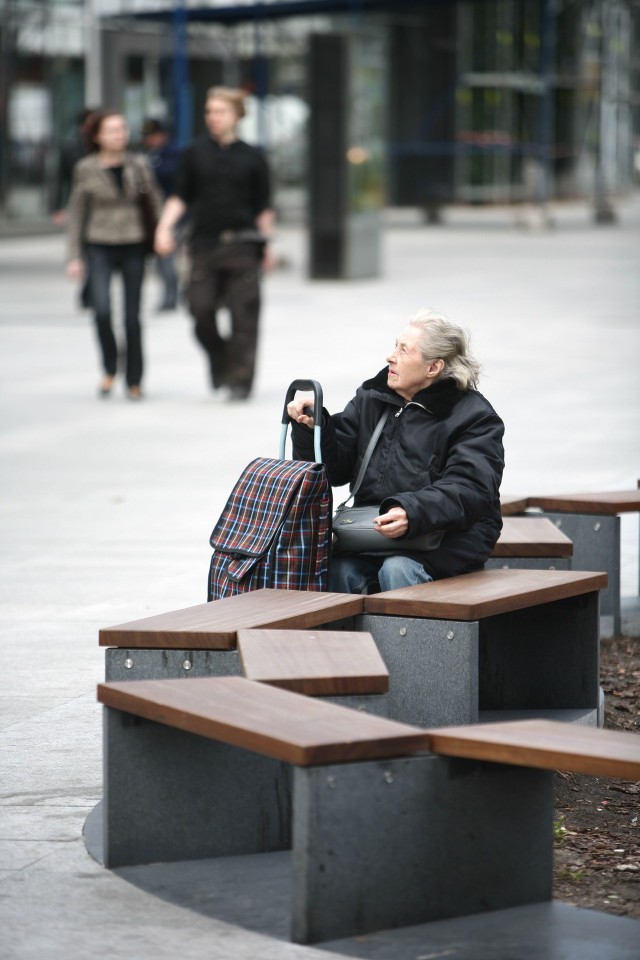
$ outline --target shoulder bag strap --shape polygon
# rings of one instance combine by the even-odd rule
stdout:
[[[389,414],[389,408],[386,407],[377,423],[366,449],[357,477],[350,494],[345,503],[350,499],[355,496],[360,487],[374,450]]]

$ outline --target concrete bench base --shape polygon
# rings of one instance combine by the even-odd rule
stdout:
[[[104,864],[114,868],[150,863],[275,852],[292,847],[291,939],[299,943],[311,943],[549,900],[551,896],[553,851],[553,770],[564,769],[595,775],[640,779],[640,747],[635,736],[617,731],[591,731],[560,723],[539,722],[469,725],[423,730],[327,704],[315,699],[242,678],[102,684],[97,694],[104,707],[104,808],[102,830]]]
[[[578,711],[598,724],[601,699],[599,673],[598,596],[592,593],[491,616],[478,621],[465,621],[365,614],[355,618],[356,628],[371,632],[390,673],[389,716],[394,720],[425,727],[478,722],[480,711],[528,711],[528,715],[551,718],[554,711]]]
[[[326,941],[322,945],[323,955],[360,958],[364,960],[415,960],[417,956],[453,957],[457,960],[510,960],[525,955],[528,960],[547,960],[551,957],[561,957],[565,960],[602,960],[604,956],[624,960],[637,960],[637,945],[640,940],[640,922],[552,901],[381,931],[369,936]],[[238,926],[283,942],[290,942],[291,856],[290,852],[273,853],[121,868],[115,872],[122,880],[164,900],[220,921]],[[102,808],[101,804],[92,811],[85,827],[85,841],[90,854],[101,863],[101,826]]]
[[[272,852],[292,847],[291,938],[298,943],[312,943],[371,931],[549,899],[551,895],[553,791],[552,772],[430,755],[354,763],[292,768],[261,755],[128,715],[105,708],[105,797],[103,807],[103,862],[110,868],[149,863]]]
[[[497,557],[489,558],[485,563],[485,569],[532,569],[555,570],[569,570],[573,569],[572,559],[564,557]]]
[[[238,650],[179,650],[106,648],[105,653],[105,681],[116,682],[139,680],[155,680],[242,676],[242,668]],[[327,696],[320,699],[381,716],[389,716],[389,700],[386,694],[353,694],[341,696]]]
[[[310,943],[485,910],[492,910],[550,899],[552,866],[553,772],[428,754],[389,759],[290,767],[266,756],[110,708],[104,710],[105,791],[103,813],[103,859],[109,868],[148,863],[272,852],[292,847],[291,937],[295,942]]]
[[[291,841],[291,767],[277,760],[111,709],[105,707],[103,716],[104,782],[104,864],[110,868],[133,864],[263,852],[290,848]]]
[[[621,630],[620,591],[620,516],[546,512],[542,514],[553,522],[573,543],[573,553],[572,566],[573,570],[598,571],[606,571],[608,575],[608,586],[600,591],[601,635],[607,637],[619,634]]]
[[[549,772],[429,756],[294,769],[292,940],[301,943],[313,943],[333,938],[550,899],[552,866],[553,773]]]

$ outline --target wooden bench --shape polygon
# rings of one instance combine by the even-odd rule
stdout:
[[[299,591],[261,590],[99,631],[101,645],[118,644],[105,651],[107,681],[241,675],[241,662],[236,647],[238,631],[249,628],[311,629],[329,624],[371,633],[390,673],[389,717],[419,726],[475,723],[481,718],[544,716],[597,724],[601,700],[598,683],[598,591],[606,582],[606,576],[557,570],[490,570],[369,597]]]
[[[98,686],[98,700],[105,705],[104,748],[105,775],[104,862],[108,866],[286,849],[290,843],[291,797],[286,764],[307,766],[397,756],[428,748],[428,736],[416,728],[239,677],[206,678],[107,683]]]
[[[489,560],[485,565],[485,569],[507,569],[511,568],[534,569],[571,569],[571,562],[573,547],[571,540],[563,533],[548,518],[507,516],[503,520],[503,528]]]
[[[606,574],[568,571],[510,569],[484,571],[365,597],[365,613],[355,618],[355,628],[370,631],[391,674],[389,717],[418,726],[433,726],[477,722],[483,719],[522,719],[534,716],[596,724],[602,716],[602,698],[599,687],[598,593],[606,584]]]
[[[389,688],[389,673],[370,633],[362,632],[322,630],[239,630],[237,639],[243,677],[310,696],[328,698],[343,705],[384,715],[387,711],[387,695]]]
[[[610,636],[621,633],[620,545],[620,514],[640,512],[640,489],[634,490],[535,496],[527,497],[528,508],[537,508],[572,540],[574,545],[573,570],[600,570],[608,572],[609,582],[601,597],[602,636]]]
[[[640,779],[640,736],[540,721],[433,730],[421,730],[239,677],[101,684],[97,696],[105,706],[104,742],[105,798],[101,812],[106,866],[239,855],[292,848],[292,940],[308,943],[548,900],[552,891],[553,769],[562,768],[589,774]]]
[[[313,916],[295,939],[322,939],[325,923],[341,923],[355,934],[551,900],[553,857],[553,772],[558,769],[593,775],[640,780],[640,736],[549,721],[520,721],[429,730],[432,755],[389,760],[382,765],[367,763],[347,771],[336,766],[295,770],[294,787],[307,801],[296,817],[306,817],[294,838],[294,901],[299,907],[312,905]],[[353,798],[350,810],[325,789],[328,776],[351,789]],[[303,844],[305,856],[301,869],[296,859],[295,843]],[[513,943],[508,956],[520,956]]]
[[[430,748],[433,754],[541,769],[569,771],[600,777],[612,777],[630,780],[640,780],[640,737],[613,730],[594,731],[590,728],[542,720],[524,721],[445,728],[431,730]]]
[[[105,679],[111,681],[237,675],[241,673],[237,644],[238,630],[250,628],[312,629],[326,624],[346,621],[363,610],[363,597],[312,591],[294,591],[275,589],[262,589],[247,593],[102,629],[99,633],[99,644],[108,648],[105,652]]]
[[[528,500],[526,497],[504,496],[500,499],[502,517],[517,515],[525,512],[528,505]]]

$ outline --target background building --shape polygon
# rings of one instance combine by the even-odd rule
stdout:
[[[55,206],[57,160],[62,142],[73,133],[75,116],[83,106],[100,104],[122,108],[135,136],[145,115],[169,119],[183,144],[202,130],[202,104],[206,88],[218,82],[243,85],[255,95],[243,135],[268,149],[276,176],[277,200],[284,213],[304,210],[309,167],[310,35],[330,32],[360,37],[378,52],[361,74],[361,87],[385,91],[379,124],[384,150],[385,203],[420,207],[433,219],[443,204],[542,201],[549,198],[587,198],[605,218],[610,197],[630,189],[634,181],[634,148],[638,152],[640,124],[640,7],[638,0],[350,0],[302,0],[239,3],[167,0],[4,0],[0,23],[0,221],[44,220]],[[330,68],[319,84],[334,82]],[[357,115],[357,104],[345,104]]]

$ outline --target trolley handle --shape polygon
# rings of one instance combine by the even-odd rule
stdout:
[[[285,460],[285,444],[290,420],[287,410],[287,406],[294,398],[296,391],[313,391],[314,397],[314,403],[313,412],[308,414],[314,418],[314,450],[317,463],[321,463],[321,427],[323,404],[323,391],[319,382],[311,379],[296,379],[289,386],[286,393],[282,417],[282,428],[281,432],[279,458]]]

